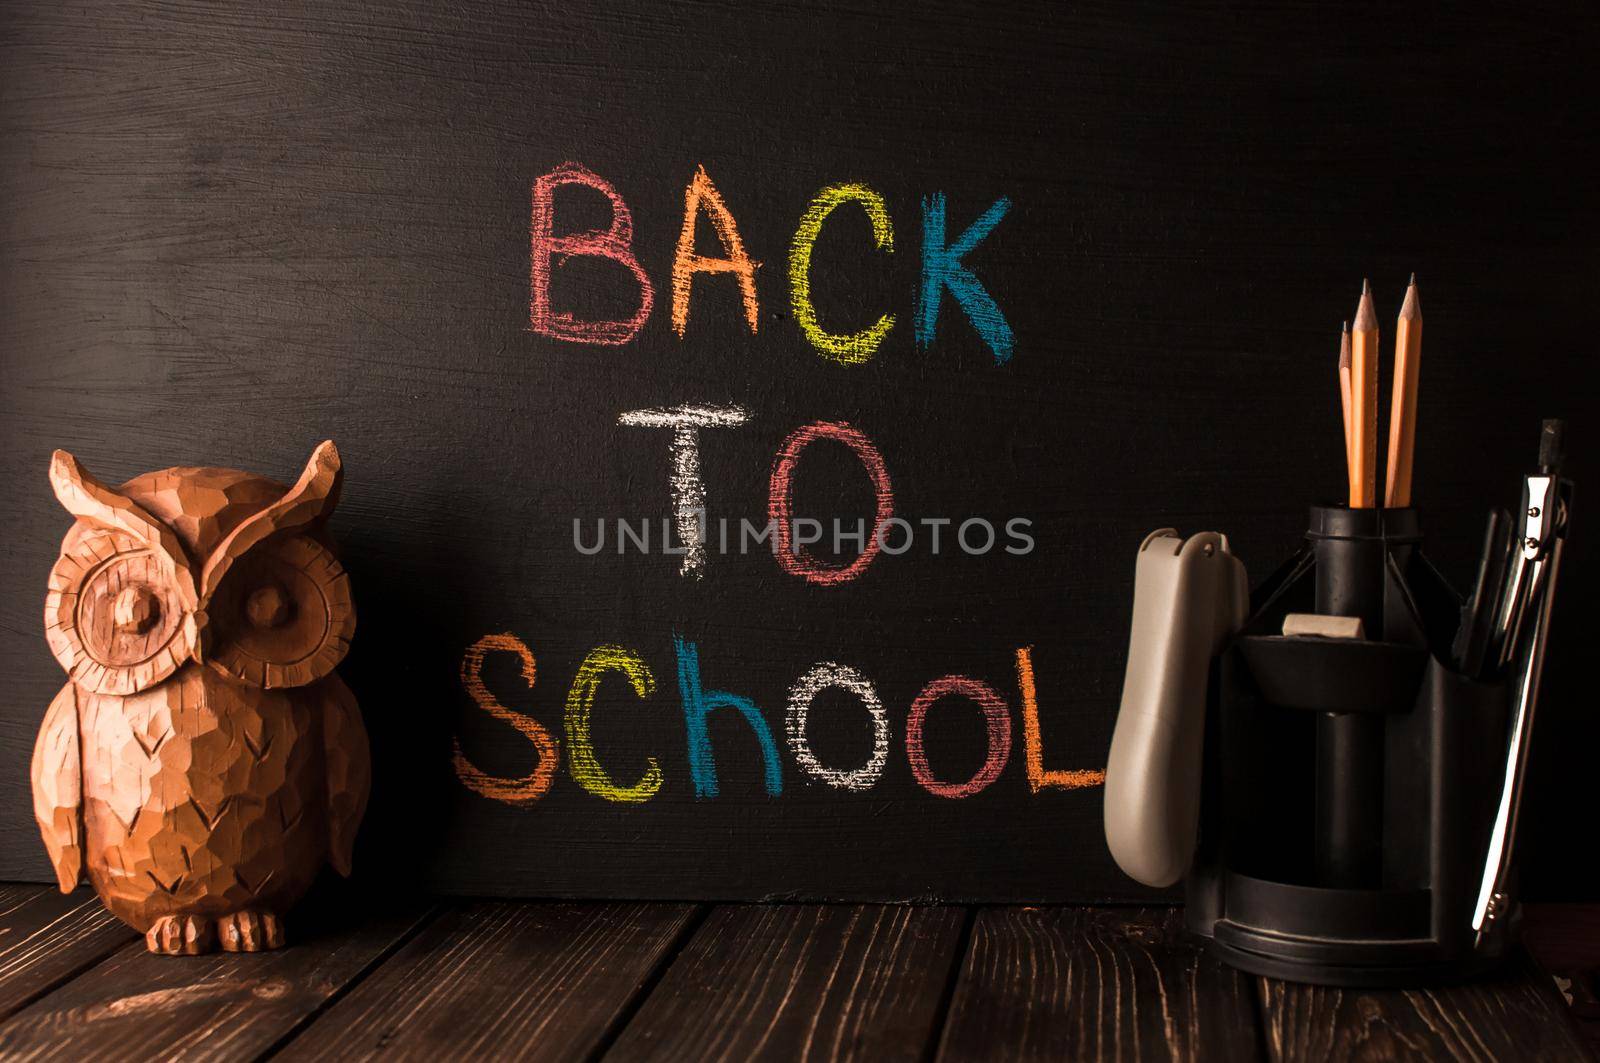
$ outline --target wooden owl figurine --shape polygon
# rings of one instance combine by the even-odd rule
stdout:
[[[49,646],[70,678],[47,710],[31,763],[35,814],[63,892],[73,889],[84,872],[114,915],[145,934],[149,951],[167,954],[264,950],[283,944],[283,913],[306,891],[326,858],[345,876],[350,873],[353,842],[367,802],[370,772],[367,738],[355,700],[334,670],[345,655],[356,623],[349,582],[323,526],[337,500],[342,473],[338,452],[330,440],[319,445],[293,487],[235,469],[179,467],[143,474],[116,489],[100,484],[66,451],[54,452],[49,479],[60,502],[75,518],[49,580],[44,619]]]

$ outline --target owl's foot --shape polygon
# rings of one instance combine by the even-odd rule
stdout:
[[[222,949],[229,952],[256,952],[279,948],[284,944],[282,925],[278,916],[269,912],[247,909],[222,917],[215,922]]]
[[[215,945],[211,920],[191,915],[170,915],[159,918],[146,934],[147,949],[150,953],[162,955],[197,955],[210,952]]]

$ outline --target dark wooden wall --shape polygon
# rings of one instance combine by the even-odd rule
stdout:
[[[1595,469],[1600,222],[1596,13],[1586,5],[1507,8],[1485,18],[1431,5],[1230,5],[1178,14],[1161,5],[829,5],[330,2],[11,2],[0,11],[0,471],[11,515],[0,574],[0,878],[48,878],[28,809],[27,762],[37,724],[63,677],[43,644],[40,603],[65,520],[43,478],[50,449],[63,445],[109,480],[172,464],[220,464],[291,477],[319,438],[337,438],[350,475],[334,530],[345,546],[363,618],[346,674],[372,728],[379,780],[360,859],[373,875],[408,873],[458,892],[672,897],[1111,899],[1141,897],[1104,851],[1098,790],[1029,792],[1012,653],[1033,645],[1049,767],[1103,765],[1119,693],[1136,544],[1154,526],[1223,529],[1258,577],[1294,548],[1307,504],[1343,490],[1333,361],[1338,327],[1370,275],[1387,328],[1409,271],[1419,272],[1427,324],[1417,488],[1436,560],[1464,580],[1489,504],[1512,504],[1543,415],[1571,417],[1571,467],[1582,488]],[[664,434],[615,425],[622,410],[680,402],[738,402],[754,415],[745,428],[708,433],[702,457],[714,516],[763,518],[772,456],[789,431],[811,420],[850,420],[883,450],[903,516],[1031,517],[1039,547],[1030,557],[882,556],[860,580],[831,590],[802,584],[764,556],[715,558],[698,584],[664,557],[582,557],[571,548],[571,518],[667,516]],[[754,742],[732,721],[713,725],[723,795],[693,797],[674,680],[673,631],[697,642],[707,685],[753,698],[780,737],[787,686],[818,659],[861,668],[889,706],[894,738],[886,774],[870,794],[835,793],[808,782],[785,752],[783,797],[764,796]],[[463,649],[479,636],[510,630],[534,647],[540,678],[529,693],[499,661],[487,674],[501,699],[558,732],[566,686],[590,646],[619,641],[644,654],[662,687],[647,706],[608,692],[594,724],[603,759],[624,782],[655,754],[667,783],[647,805],[608,805],[561,775],[540,803],[511,810],[466,793],[450,773],[451,735],[487,770],[528,771],[528,745],[472,708],[456,676]],[[602,173],[628,200],[658,306],[639,337],[622,348],[566,344],[528,332],[530,182],[568,159]],[[1536,895],[1594,895],[1595,855],[1567,833],[1589,801],[1597,728],[1585,662],[1598,580],[1580,510],[1527,807],[1527,884]],[[947,802],[917,787],[903,752],[906,708],[925,682],[954,671],[991,681],[1010,701],[1017,741],[1004,775],[982,795]],[[852,179],[881,192],[895,221],[896,253],[872,253],[864,224],[841,213],[818,248],[817,299],[842,326],[891,310],[900,320],[870,364],[846,368],[818,358],[790,319],[784,264],[797,219],[820,187]],[[926,351],[911,341],[922,196],[947,195],[952,236],[1001,195],[1013,208],[970,261],[1016,328],[1016,356],[1000,367],[952,302]],[[720,188],[760,269],[760,334],[746,333],[730,278],[700,278],[686,336],[669,328],[670,266],[687,182],[701,164]],[[796,502],[816,515],[868,513],[860,471],[817,450]],[[976,714],[946,705],[929,727],[930,758],[951,778],[976,769],[983,739]],[[863,718],[844,701],[819,700],[812,736],[825,759],[847,765],[865,755]],[[612,309],[611,276],[576,265],[561,291],[582,314]]]

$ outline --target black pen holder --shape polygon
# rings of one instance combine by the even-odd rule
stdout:
[[[1252,594],[1250,619],[1213,664],[1208,710],[1199,848],[1187,882],[1187,920],[1225,962],[1253,973],[1299,981],[1352,986],[1404,985],[1469,977],[1499,960],[1516,928],[1478,949],[1470,923],[1505,759],[1508,702],[1504,685],[1473,682],[1444,663],[1460,616],[1460,600],[1422,555],[1417,511],[1314,506],[1304,549]],[[1285,637],[1281,632],[1289,612],[1360,617],[1365,638]]]

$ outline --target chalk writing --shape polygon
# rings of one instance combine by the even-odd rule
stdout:
[[[880,784],[893,739],[889,715],[871,681],[859,669],[834,661],[820,661],[804,671],[790,687],[785,715],[787,747],[804,774],[830,787],[858,793]],[[913,700],[906,719],[905,754],[915,779],[929,794],[946,799],[969,799],[992,785],[1005,771],[1012,743],[1012,725],[1008,703],[992,685],[969,676],[949,675],[930,682]],[[640,781],[625,787],[614,783],[598,762],[589,733],[603,674],[621,671],[641,704],[653,700],[658,692],[650,667],[633,648],[603,643],[584,657],[565,699],[564,721],[570,776],[586,791],[608,801],[636,804],[650,800],[667,782],[658,757],[649,755]],[[698,644],[674,633],[672,641],[691,782],[697,798],[714,799],[721,791],[707,722],[712,713],[727,708],[737,713],[754,737],[762,758],[764,790],[774,798],[784,793],[780,751],[767,718],[751,698],[704,687]],[[550,788],[560,754],[556,740],[533,718],[504,708],[486,688],[480,674],[486,652],[511,652],[519,657],[530,690],[534,682],[533,652],[515,634],[487,635],[467,649],[461,667],[462,680],[474,704],[494,719],[512,725],[533,743],[538,763],[526,777],[503,778],[487,775],[467,760],[457,739],[455,770],[465,785],[483,797],[513,805],[524,805],[539,800]],[[952,695],[973,701],[984,714],[986,743],[984,763],[970,779],[953,783],[938,778],[929,762],[922,733],[933,705]],[[829,686],[846,690],[861,702],[873,724],[873,746],[867,761],[855,769],[822,766],[807,738],[809,711],[818,694]],[[1103,772],[1088,770],[1044,771],[1030,646],[1016,649],[1016,672],[1022,704],[1030,790],[1075,789],[1102,784]]]
[[[491,652],[509,652],[518,656],[524,680],[531,691],[536,681],[536,663],[532,651],[514,634],[485,635],[466,650],[460,672],[462,685],[475,705],[493,718],[514,728],[533,744],[536,755],[535,765],[528,775],[518,778],[502,778],[482,772],[466,757],[458,735],[454,743],[453,764],[456,775],[467,787],[482,796],[513,805],[527,804],[538,800],[551,786],[558,762],[559,751],[555,740],[544,727],[529,717],[506,708],[495,699],[482,680],[481,673],[485,655]]]
[[[816,422],[797,429],[788,437],[775,458],[769,489],[769,522],[773,525],[776,542],[773,554],[786,571],[819,586],[833,586],[855,579],[864,572],[882,547],[882,537],[879,532],[893,516],[893,494],[885,464],[881,454],[864,433],[845,422]],[[875,514],[870,533],[862,532],[862,549],[853,561],[844,566],[828,566],[811,555],[796,541],[791,500],[791,484],[794,469],[800,455],[809,444],[820,439],[830,439],[843,443],[851,449],[868,472],[875,494]]]
[[[852,201],[861,203],[871,222],[876,249],[893,252],[893,228],[886,206],[878,194],[863,184],[840,184],[824,188],[809,205],[795,232],[789,258],[791,305],[796,321],[808,341],[823,355],[843,364],[857,364],[869,360],[896,321],[892,314],[884,314],[874,323],[856,332],[842,335],[829,333],[820,327],[811,295],[810,284],[812,251],[824,221],[836,207]]]
[[[698,579],[703,576],[705,565],[705,520],[706,490],[700,470],[698,429],[709,427],[735,427],[744,423],[749,415],[738,406],[681,405],[676,407],[645,409],[626,412],[619,417],[619,424],[626,426],[672,428],[673,434],[669,447],[673,466],[669,479],[673,501],[675,530],[684,548],[680,574]]]
[[[942,192],[923,199],[923,252],[915,335],[919,348],[927,348],[935,338],[943,291],[948,288],[991,350],[997,365],[1005,364],[1013,355],[1014,337],[1011,327],[996,302],[973,273],[960,260],[990,234],[1009,209],[1010,201],[1004,197],[996,201],[952,243],[946,244],[946,198]]]
[[[632,250],[633,228],[631,215],[624,200],[607,181],[577,163],[568,162],[535,180],[532,190],[530,290],[530,329],[558,340],[606,345],[622,345],[632,339],[645,324],[653,304],[654,288]],[[631,319],[580,321],[566,311],[554,312],[551,306],[552,260],[561,261],[573,257],[598,257],[621,264],[631,273],[639,288],[638,307]],[[612,209],[611,225],[605,232],[594,230],[558,236],[554,232],[554,195],[557,188],[566,185],[587,187],[605,196]]]
[[[830,786],[848,790],[868,790],[876,783],[887,763],[890,735],[888,716],[872,684],[857,669],[826,660],[814,666],[797,679],[790,691],[787,715],[787,731],[790,748],[796,760],[807,773]],[[873,724],[873,749],[866,764],[853,770],[827,768],[819,762],[810,746],[806,733],[808,714],[812,702],[821,690],[830,686],[843,688],[854,694],[868,710]]]
[[[653,310],[654,288],[635,252],[632,213],[613,184],[577,162],[566,162],[534,180],[532,188],[530,295],[530,331],[565,342],[616,346],[629,343],[639,334]],[[939,191],[921,199],[923,249],[915,298],[915,344],[924,351],[935,341],[944,292],[950,292],[992,353],[996,365],[1005,365],[1015,353],[1015,334],[996,300],[963,259],[994,231],[1011,206],[1009,198],[998,198],[952,242],[946,236],[947,196]],[[897,320],[889,311],[856,332],[832,333],[821,327],[812,292],[813,250],[825,222],[840,205],[858,204],[870,220],[875,250],[894,252],[894,227],[885,198],[864,183],[850,182],[826,185],[812,199],[801,216],[789,246],[787,277],[793,318],[808,343],[823,357],[846,366],[870,361]],[[704,167],[698,165],[684,193],[684,212],[673,256],[671,326],[680,338],[687,333],[694,278],[699,273],[732,273],[738,282],[745,322],[752,336],[759,330],[759,300],[756,274],[760,264],[747,251],[731,211]],[[575,257],[605,258],[626,268],[637,289],[637,311],[627,319],[583,320],[552,307],[553,266]],[[588,188],[604,197],[612,209],[609,228],[557,235],[555,192],[565,186]],[[695,243],[696,223],[702,213],[710,220],[724,251],[721,257],[698,254]]]
[[[590,718],[602,675],[608,671],[620,671],[626,676],[639,699],[649,699],[655,694],[655,680],[646,662],[631,650],[615,644],[594,647],[581,664],[567,697],[564,718],[570,774],[583,788],[608,800],[627,803],[647,801],[661,786],[663,774],[657,757],[648,757],[645,772],[636,784],[626,787],[615,785],[597,760],[590,736]]]
[[[970,797],[988,787],[1003,771],[1009,757],[1011,738],[1011,726],[1008,708],[1002,697],[989,685],[969,677],[953,675],[938,679],[927,685],[913,702],[907,722],[906,751],[915,780],[925,789],[936,796],[953,799]],[[984,712],[987,736],[987,749],[984,763],[976,774],[964,783],[950,783],[937,780],[929,766],[923,742],[923,732],[927,714],[935,702],[950,694],[959,694],[977,703]]]
[[[759,743],[764,763],[764,782],[768,795],[777,796],[782,793],[782,773],[778,750],[770,729],[759,709],[748,698],[717,690],[706,691],[702,686],[697,645],[675,634],[674,641],[678,667],[678,679],[688,735],[688,748],[691,772],[697,797],[716,797],[719,791],[714,756],[706,723],[709,714],[719,708],[731,708],[737,711],[751,727]]]
[[[909,549],[912,524],[897,516],[885,458],[864,432],[848,422],[817,420],[792,430],[775,454],[769,478],[766,527],[754,536],[758,544],[769,538],[781,569],[819,588],[858,580],[881,552],[896,555]],[[567,162],[532,182],[530,330],[563,342],[621,346],[637,337],[652,311],[654,290],[635,252],[632,214],[612,184],[576,162]],[[828,787],[851,792],[871,791],[883,780],[892,741],[890,716],[871,681],[854,667],[828,659],[805,669],[787,691],[785,744],[804,776]],[[993,686],[969,675],[946,675],[927,684],[909,705],[903,748],[914,779],[926,793],[945,800],[972,799],[1002,777],[1012,752],[1012,718],[1007,702]],[[995,231],[1012,204],[999,197],[953,240],[947,238],[947,199],[938,191],[922,199],[922,266],[916,294],[914,341],[924,351],[936,340],[943,297],[947,290],[1001,366],[1015,353],[1015,336],[1000,306],[964,259]],[[802,335],[824,358],[848,367],[871,360],[896,322],[888,311],[857,332],[833,333],[822,328],[812,296],[813,250],[826,219],[843,204],[858,204],[871,222],[875,250],[894,252],[894,228],[885,199],[864,183],[839,183],[818,191],[800,218],[788,253],[789,302]],[[657,755],[645,755],[643,771],[632,784],[620,784],[600,765],[590,727],[607,673],[621,673],[642,707],[657,698],[657,683],[645,658],[629,647],[605,642],[591,650],[577,669],[563,705],[569,776],[583,791],[609,802],[642,805],[670,783]],[[684,194],[684,213],[673,258],[671,326],[680,338],[687,333],[694,280],[698,274],[733,274],[738,284],[745,322],[752,336],[759,330],[758,272],[725,200],[703,166],[697,166]],[[622,411],[618,426],[669,429],[671,518],[681,551],[680,575],[699,581],[707,572],[707,491],[700,464],[700,431],[745,425],[751,414],[741,406],[687,403]],[[524,776],[496,777],[479,769],[455,740],[453,768],[465,787],[485,798],[511,805],[535,803],[551,788],[561,756],[558,741],[537,720],[501,705],[481,678],[485,655],[499,651],[516,655],[529,691],[536,681],[535,655],[517,635],[486,635],[466,649],[461,664],[462,686],[476,709],[519,732],[532,746],[534,765]],[[671,641],[690,780],[697,799],[717,799],[720,787],[708,721],[714,712],[732,711],[754,739],[762,762],[762,787],[771,799],[784,795],[781,749],[763,712],[751,698],[704,685],[699,645],[675,632]],[[834,553],[848,540],[858,545],[853,560],[827,563],[806,548],[821,538],[805,537],[793,515],[793,478],[801,455],[812,443],[825,440],[845,444],[865,469],[874,491],[874,519],[845,536],[835,521]],[[553,307],[554,268],[574,257],[595,257],[621,266],[637,289],[636,311],[626,319],[584,320]],[[985,759],[970,779],[951,781],[936,775],[923,740],[928,714],[944,699],[970,701],[984,714]],[[872,751],[858,767],[822,765],[810,743],[807,723],[820,692],[840,688],[860,702],[872,725]],[[1015,650],[1027,784],[1034,794],[1101,785],[1102,771],[1046,768],[1031,645]],[[569,186],[599,194],[611,207],[608,227],[557,235],[556,191]],[[998,540],[992,523],[973,517],[954,527],[955,539],[967,555],[987,555]],[[1015,517],[1006,523],[1009,556],[1032,553],[1031,520]],[[704,213],[721,243],[721,256],[701,255],[696,248],[697,221]],[[630,541],[644,551],[648,535],[618,518],[617,553]],[[922,517],[936,555],[947,517]],[[579,541],[574,521],[574,544],[584,556],[597,556],[605,545],[603,524],[593,547]],[[894,548],[884,542],[895,524],[906,541]]]
[[[758,331],[758,302],[755,284],[755,272],[759,265],[747,255],[734,220],[703,167],[699,167],[686,192],[684,219],[676,249],[672,273],[673,288],[672,325],[678,335],[683,337],[688,323],[691,286],[695,273],[731,272],[738,278],[745,317],[751,335]],[[727,254],[726,258],[705,257],[695,253],[695,230],[697,217],[702,207],[706,211]]]
[[[1046,770],[1043,766],[1043,748],[1032,661],[1032,647],[1021,647],[1016,650],[1016,669],[1022,704],[1026,770],[1031,790],[1036,793],[1045,788],[1075,789],[1103,785],[1106,772],[1102,770],[1076,769],[1062,769]]]

